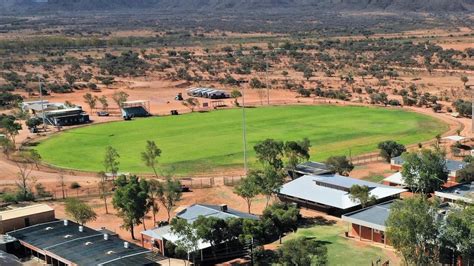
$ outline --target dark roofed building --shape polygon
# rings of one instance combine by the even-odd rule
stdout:
[[[450,202],[463,201],[467,203],[474,204],[474,182],[467,182],[469,183],[465,183],[459,184],[455,186],[444,189],[440,191],[435,191],[435,195],[440,198],[444,201],[446,202]]]
[[[116,236],[112,236],[79,224],[66,220],[44,223],[10,232],[9,235],[14,237],[19,240],[26,252],[43,260],[48,264],[59,265],[159,265],[156,258],[152,259],[152,255],[150,251],[134,244],[125,242]],[[162,256],[157,259],[164,259]]]
[[[176,217],[185,220],[189,223],[193,223],[199,216],[208,217],[213,217],[225,220],[225,219],[236,218],[256,220],[260,218],[258,216],[242,212],[228,207],[224,204],[218,205],[198,204],[194,204],[177,212]],[[183,237],[174,233],[172,233],[170,225],[165,225],[167,226],[158,227],[141,232],[142,240],[142,246],[151,250],[153,250],[164,255],[168,255],[166,252],[166,243],[168,242],[175,243]],[[209,242],[201,239],[197,244],[196,249],[199,254],[196,260],[211,265],[211,261],[215,263],[216,256]],[[245,256],[247,251],[243,249],[242,245],[238,240],[233,243],[227,242],[225,247],[232,247],[230,248],[225,248],[218,252],[218,257],[221,259],[231,259],[241,256]]]
[[[305,175],[314,175],[331,174],[333,173],[327,165],[323,163],[310,161],[297,165],[295,169],[291,171],[290,169],[289,174],[292,178],[297,178],[302,176]]]
[[[389,216],[390,212],[391,205],[393,204],[393,201],[377,205],[376,205],[360,210],[349,213],[342,216],[342,220],[350,223],[351,225],[348,235],[349,236],[357,238],[361,240],[367,240],[385,245],[390,244],[385,235],[386,229],[385,223]]]

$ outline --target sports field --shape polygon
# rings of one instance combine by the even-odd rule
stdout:
[[[142,163],[140,153],[144,151],[146,140],[154,140],[162,151],[162,155],[159,161],[162,169],[173,169],[174,174],[183,175],[197,173],[214,172],[229,168],[241,167],[243,163],[242,109],[230,109],[204,113],[195,113],[177,116],[157,117],[110,123],[69,130],[54,136],[39,144],[37,148],[44,161],[56,166],[72,169],[95,171],[103,170],[102,163],[106,146],[111,146],[118,150],[120,157],[120,171],[140,173],[153,172]],[[311,154],[313,160],[322,160],[332,155],[355,155],[376,150],[376,145],[381,141],[392,139],[407,144],[416,143],[433,138],[438,134],[447,130],[447,125],[433,118],[415,113],[398,110],[369,107],[309,106],[282,106],[276,107],[246,108],[247,132],[247,145],[251,164],[255,163],[254,144],[267,138],[282,140],[298,140],[306,137],[310,139],[312,145]]]

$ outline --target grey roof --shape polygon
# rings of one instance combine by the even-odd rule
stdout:
[[[255,220],[259,218],[254,215],[238,211],[234,209],[229,208],[228,207],[226,211],[222,211],[220,205],[195,204],[181,211],[181,212],[177,213],[177,217],[185,219],[189,222],[196,220],[200,216],[210,217],[214,217],[222,219],[235,218],[253,219]]]
[[[279,193],[279,194],[296,198],[341,209],[346,209],[361,205],[358,201],[351,200],[349,196],[349,190],[353,185],[368,186],[370,189],[370,195],[380,199],[396,196],[407,190],[398,188],[348,177],[333,174],[331,175],[306,175],[292,181],[283,185]]]
[[[298,165],[296,167],[295,172],[302,174],[307,174],[318,175],[332,173],[332,172],[326,164],[318,162],[313,162],[309,161]]]
[[[23,265],[16,256],[5,252],[1,250],[0,251],[0,265],[9,266],[19,266]]]
[[[8,234],[23,242],[35,247],[41,250],[45,253],[50,253],[69,261],[78,265],[96,265],[100,264],[111,265],[157,265],[157,263],[147,258],[149,251],[132,243],[129,243],[129,248],[124,248],[124,241],[115,236],[109,236],[109,240],[104,240],[103,233],[85,226],[83,226],[83,231],[79,232],[79,225],[71,221],[66,225],[61,221],[55,221],[36,225],[13,231]]]
[[[463,169],[468,163],[461,161],[451,160],[447,159],[446,162],[446,170],[450,172],[453,171],[457,171]],[[392,164],[399,165],[403,165],[404,161],[405,160],[401,157],[403,156],[400,156],[392,158]]]
[[[439,197],[454,200],[459,200],[471,203],[474,203],[474,182],[470,182],[472,183],[464,183],[444,189],[440,191],[435,191],[435,195]]]
[[[342,220],[356,224],[383,231],[386,229],[385,222],[388,218],[393,201],[385,203],[376,205],[360,210],[349,213],[342,216]]]

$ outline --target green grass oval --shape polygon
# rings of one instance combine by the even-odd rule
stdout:
[[[94,171],[103,170],[102,162],[106,146],[110,145],[118,150],[120,157],[120,171],[143,173],[152,172],[142,163],[140,154],[144,149],[146,140],[154,140],[162,150],[162,155],[159,161],[162,168],[172,167],[174,172],[181,175],[203,172],[209,172],[232,167],[238,167],[243,164],[242,109],[230,109],[203,113],[195,113],[178,116],[157,117],[128,121],[109,123],[73,129],[54,136],[40,143],[37,148],[44,161],[56,166],[72,169]],[[448,129],[447,125],[432,117],[396,109],[388,109],[368,107],[340,106],[325,106],[287,106],[250,108],[246,109],[247,125],[247,144],[250,160],[255,162],[253,146],[258,142],[267,138],[282,140],[298,140],[306,137],[310,139],[312,145],[311,154],[313,160],[322,160],[332,155],[356,155],[376,150],[377,143],[390,139],[406,144],[416,143],[430,139]]]

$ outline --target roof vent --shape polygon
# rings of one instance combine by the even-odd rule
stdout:
[[[83,226],[79,226],[79,232],[83,232]]]
[[[88,246],[94,243],[90,242],[86,242],[85,245]]]
[[[51,230],[54,228],[52,227],[46,227],[45,229],[46,231]]]
[[[220,206],[220,211],[225,212],[227,212],[228,208],[226,204],[222,204],[218,206]]]
[[[63,220],[64,226],[68,226],[68,220],[64,220],[64,222]]]
[[[73,236],[71,235],[67,234],[69,235],[65,235],[64,238],[71,238]]]
[[[124,248],[127,249],[129,248],[129,242],[124,242]]]
[[[103,236],[104,240],[108,240],[109,239],[109,235],[108,234],[104,234]]]
[[[115,252],[111,250],[111,251],[106,252],[107,255],[111,255],[111,254],[115,253]]]

